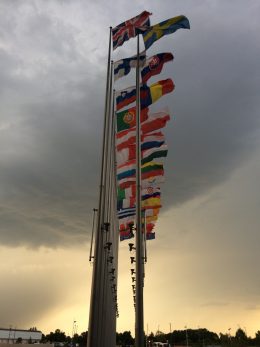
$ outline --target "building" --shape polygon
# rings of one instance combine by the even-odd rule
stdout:
[[[25,330],[8,328],[10,329],[0,328],[0,343],[14,344],[15,343],[25,343],[23,344],[30,343],[39,343],[42,337],[42,332],[35,329]]]

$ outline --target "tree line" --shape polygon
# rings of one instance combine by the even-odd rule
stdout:
[[[233,337],[230,333],[222,333],[218,334],[210,331],[204,328],[197,329],[175,330],[170,333],[165,333],[158,331],[155,333],[150,333],[147,337],[145,334],[146,344],[147,347],[152,347],[154,342],[160,342],[167,343],[171,346],[207,347],[208,346],[235,347],[260,347],[260,329],[256,332],[254,337],[247,336],[247,332],[239,327]],[[57,347],[65,346],[72,347],[86,347],[88,334],[87,331],[80,334],[74,334],[73,338],[67,335],[59,329],[57,329],[53,332],[42,336],[42,343],[53,343]],[[134,339],[132,336],[130,331],[125,331],[121,333],[116,333],[116,342],[118,346],[125,346],[134,345]]]

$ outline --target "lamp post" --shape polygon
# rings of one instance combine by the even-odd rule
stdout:
[[[230,347],[232,343],[231,336],[231,332],[230,334],[231,328],[228,328],[229,333],[228,333],[230,345]]]
[[[188,335],[187,326],[185,326],[186,340],[186,346],[188,347]]]
[[[73,343],[74,337],[76,330],[76,322],[78,321],[74,320],[73,322],[72,333],[71,343],[71,347],[73,347]]]
[[[172,331],[171,322],[169,324],[170,330],[169,341],[171,345],[172,342]]]

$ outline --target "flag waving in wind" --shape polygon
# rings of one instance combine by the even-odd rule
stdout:
[[[146,50],[156,41],[165,35],[167,35],[173,33],[179,29],[183,28],[184,29],[190,29],[190,25],[189,21],[185,16],[181,15],[164,21],[152,26],[142,33],[145,46]]]
[[[150,77],[159,74],[162,70],[164,63],[168,62],[173,60],[173,56],[172,53],[159,53],[147,59],[143,68],[141,72],[142,79],[142,83],[146,83]]]
[[[137,64],[137,57],[135,54],[135,56],[119,60],[114,63],[114,79],[115,81],[124,76],[128,75],[131,70],[131,68],[136,68]],[[139,54],[139,64],[141,67],[144,66],[145,60],[146,60],[146,56],[145,51]]]
[[[130,19],[120,24],[112,29],[113,47],[114,50],[118,47],[122,45],[126,41],[134,37],[139,33],[138,28],[141,27],[149,27],[150,25],[150,21],[149,16],[152,14],[146,11],[143,11],[142,13],[137,16]]]
[[[140,90],[141,102],[141,109],[145,108],[154,103],[164,95],[173,91],[175,87],[174,83],[170,78],[165,80],[161,80],[153,84],[149,87],[145,84],[141,86]],[[115,92],[116,102],[116,107],[117,111],[130,104],[136,101],[136,90],[135,86]]]
[[[141,109],[145,108],[154,103],[162,97],[162,96],[171,92],[174,90],[175,86],[172,80],[171,79],[167,79],[165,80],[161,80],[153,84],[149,87],[145,85],[141,88],[141,93],[140,91],[141,97]]]
[[[117,123],[117,132],[120,132],[129,129],[136,126],[136,107],[133,107],[120,112],[118,112],[116,113]],[[148,113],[149,109],[147,108],[143,109],[142,108],[140,115],[141,122],[145,121],[148,117]]]

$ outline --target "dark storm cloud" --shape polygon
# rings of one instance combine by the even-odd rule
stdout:
[[[117,24],[118,16],[101,10],[101,2],[95,11],[95,5],[90,5],[86,12],[82,2],[71,2],[62,6],[55,2],[48,2],[54,6],[46,9],[41,1],[31,4],[25,1],[19,6],[15,15],[13,4],[3,2],[5,13],[1,26],[1,48],[0,52],[1,74],[0,175],[0,241],[7,245],[50,245],[69,244],[86,240],[91,222],[91,210],[97,203],[105,81],[105,74],[107,43],[102,32],[111,24]],[[253,131],[258,125],[258,113],[257,86],[259,82],[257,32],[256,9],[244,5],[241,10],[229,16],[216,5],[212,6],[207,1],[207,6],[187,9],[187,16],[191,19],[192,30],[179,32],[172,38],[160,40],[154,51],[174,50],[175,62],[166,68],[162,78],[173,77],[176,84],[176,90],[173,96],[167,97],[158,105],[168,104],[175,119],[166,130],[169,152],[166,168],[167,184],[164,195],[165,204],[182,203],[221,182],[246,158],[254,147]],[[68,18],[75,3],[78,19],[86,17],[82,29],[75,19]],[[252,18],[245,29],[238,25],[245,18]],[[161,9],[159,21],[168,17],[166,9]],[[101,26],[94,25],[98,15],[103,21]],[[154,2],[151,11],[156,13],[157,6]]]
[[[166,171],[167,181],[171,182],[165,190],[167,197],[166,203],[181,203],[205,191],[216,184],[223,182],[242,161],[249,157],[255,147],[255,138],[254,130],[259,128],[259,102],[258,93],[260,81],[258,56],[260,51],[255,34],[258,26],[252,7],[252,11],[229,13],[229,22],[226,18],[221,18],[222,13],[219,8],[215,13],[206,13],[205,9],[190,18],[192,25],[191,31],[178,37],[176,41],[164,42],[164,48],[171,49],[171,44],[174,48],[175,60],[170,71],[176,84],[176,90],[169,103],[175,119],[168,127],[166,131],[169,145],[169,156],[166,162]],[[243,16],[249,20],[249,25],[242,30],[238,28]]]

